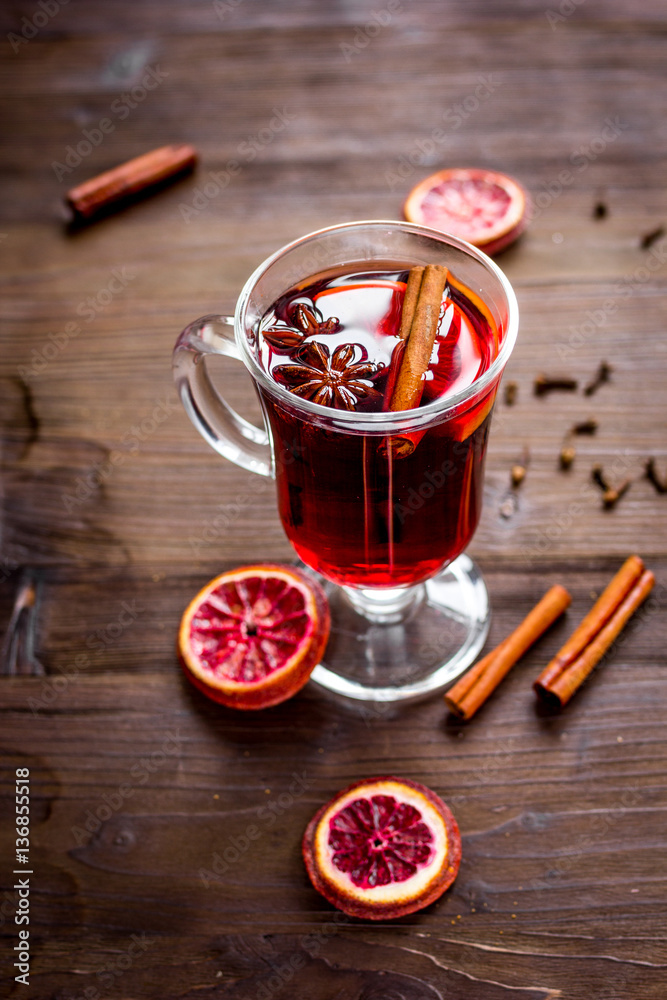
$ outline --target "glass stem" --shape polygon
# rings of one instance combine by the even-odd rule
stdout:
[[[347,599],[357,612],[372,622],[382,624],[391,624],[404,621],[410,612],[415,609],[423,602],[425,595],[425,588],[423,584],[414,586],[386,589],[341,587]]]

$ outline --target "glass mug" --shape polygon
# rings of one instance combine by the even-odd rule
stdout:
[[[278,507],[284,530],[305,567],[320,577],[331,604],[332,630],[323,661],[316,667],[311,679],[333,692],[359,701],[385,703],[415,700],[444,689],[472,663],[484,644],[489,624],[488,594],[478,567],[463,553],[474,533],[481,511],[484,463],[491,413],[499,382],[517,337],[518,309],[514,293],[505,275],[485,254],[458,238],[405,222],[366,221],[333,226],[298,239],[271,255],[249,278],[240,294],[234,317],[206,316],[189,325],[177,340],[173,358],[175,379],[183,405],[195,426],[220,455],[244,468],[276,479]],[[257,327],[264,314],[289,288],[307,286],[315,275],[344,271],[401,270],[419,264],[442,264],[482,302],[496,323],[499,341],[495,358],[471,385],[409,411],[362,412],[334,409],[297,396],[276,382],[259,363]],[[214,385],[206,368],[206,356],[219,354],[243,362],[260,399],[265,425],[261,430],[235,413]],[[406,455],[397,457],[391,444],[407,444]]]

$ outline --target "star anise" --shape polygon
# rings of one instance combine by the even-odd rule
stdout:
[[[354,361],[358,348],[353,344],[339,345],[331,356],[328,347],[316,342],[310,342],[299,349],[294,357],[299,363],[278,366],[272,370],[273,377],[293,393],[314,402],[339,409],[354,410],[359,399],[381,399],[381,394],[368,381],[383,368],[383,364],[364,360]]]
[[[340,325],[339,320],[335,317],[324,320],[321,313],[314,305],[300,302],[290,304],[287,312],[292,326],[273,326],[263,331],[264,339],[277,351],[286,353],[290,352],[302,344],[308,337],[316,335],[328,335],[336,332]]]

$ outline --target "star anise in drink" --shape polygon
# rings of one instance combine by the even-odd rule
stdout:
[[[272,374],[276,381],[298,396],[323,405],[339,409],[354,410],[360,399],[379,399],[381,394],[369,381],[385,366],[381,363],[371,362],[364,359],[356,360],[358,346],[353,344],[339,345],[331,354],[327,346],[316,342],[310,342],[299,349],[292,358],[299,364],[280,365],[274,368]]]
[[[289,353],[301,345],[309,336],[334,334],[340,326],[339,320],[335,317],[324,320],[321,313],[312,303],[298,302],[291,304],[288,310],[288,315],[291,325],[275,325],[263,331],[263,337],[276,352]]]

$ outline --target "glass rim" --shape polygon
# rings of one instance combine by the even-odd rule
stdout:
[[[490,257],[473,245],[455,236],[424,226],[398,220],[362,220],[329,226],[309,233],[286,244],[265,259],[252,273],[245,283],[237,301],[234,317],[235,337],[254,378],[269,393],[300,412],[354,426],[359,429],[362,424],[368,427],[397,427],[405,423],[408,418],[421,424],[444,414],[459,410],[463,404],[480,396],[499,379],[515,344],[518,331],[518,303],[513,288],[504,273]],[[244,319],[251,294],[258,280],[273,264],[290,251],[332,233],[365,229],[384,229],[388,228],[429,238],[457,249],[474,258],[496,278],[506,298],[508,310],[508,320],[503,341],[496,357],[487,370],[470,384],[449,396],[440,397],[429,403],[410,410],[398,411],[361,412],[335,409],[300,397],[276,383],[263,368],[249,345],[245,331]]]

